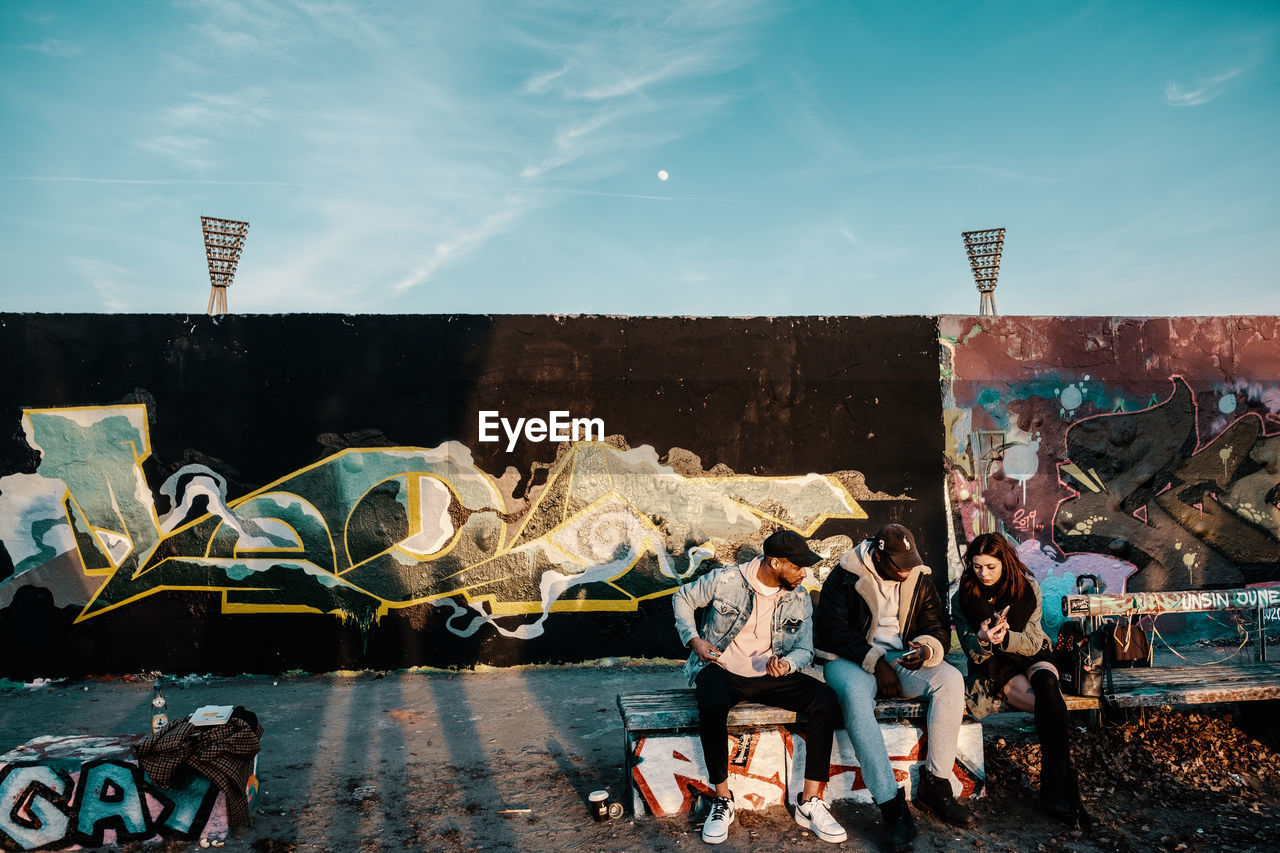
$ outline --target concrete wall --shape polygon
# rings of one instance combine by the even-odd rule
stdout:
[[[786,526],[817,540],[820,578],[851,544],[890,520],[911,525],[930,564],[954,573],[963,543],[980,530],[1005,530],[1053,595],[1088,570],[1116,588],[1157,589],[1280,581],[1276,459],[1280,430],[1280,320],[1272,318],[1145,320],[947,317],[726,319],[491,316],[244,316],[0,315],[0,644],[0,675],[19,678],[157,669],[169,672],[256,672],[579,661],[613,655],[680,656],[668,604],[673,588],[710,568],[745,558],[771,530]],[[578,419],[579,441],[549,441],[547,431],[571,433]],[[512,439],[497,420],[523,426]]]

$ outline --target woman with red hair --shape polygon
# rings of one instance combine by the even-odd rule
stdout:
[[[951,603],[952,617],[968,661],[968,695],[971,712],[978,718],[991,711],[997,697],[1019,710],[1033,713],[1041,747],[1041,802],[1046,811],[1063,821],[1086,829],[1093,825],[1093,819],[1084,809],[1068,746],[1069,719],[1053,660],[1052,645],[1042,626],[1042,603],[1040,589],[1008,540],[1002,535],[988,533],[977,536],[967,547],[957,593]]]

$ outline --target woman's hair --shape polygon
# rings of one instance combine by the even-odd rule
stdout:
[[[964,567],[959,583],[959,593],[962,599],[973,597],[987,597],[986,588],[982,586],[973,567],[974,558],[981,555],[990,556],[999,560],[1002,566],[1001,577],[990,591],[999,600],[1015,600],[1022,596],[1027,588],[1027,581],[1032,578],[1031,572],[1019,558],[1014,548],[1002,534],[985,533],[977,536],[967,547],[964,559]]]

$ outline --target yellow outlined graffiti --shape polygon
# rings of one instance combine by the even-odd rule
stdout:
[[[484,618],[557,612],[635,610],[641,601],[668,595],[706,560],[731,554],[769,529],[786,526],[809,537],[829,518],[866,518],[866,514],[835,475],[808,474],[794,477],[686,476],[661,463],[652,447],[627,448],[596,440],[567,446],[528,505],[502,493],[495,479],[475,466],[468,447],[451,441],[434,448],[399,447],[346,449],[236,499],[228,501],[219,475],[195,465],[172,476],[163,489],[176,507],[160,517],[140,465],[151,453],[144,406],[28,410],[23,417],[29,440],[42,454],[39,476],[61,479],[66,486],[64,508],[85,575],[105,577],[77,618],[86,620],[164,590],[219,593],[224,613],[330,613],[368,624],[395,608],[456,598]],[[209,497],[209,510],[192,519],[174,517],[183,501],[182,488]]]

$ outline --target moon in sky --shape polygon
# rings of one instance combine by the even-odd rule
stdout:
[[[660,181],[667,181],[669,177],[668,171],[664,170],[660,170],[657,174]]]

